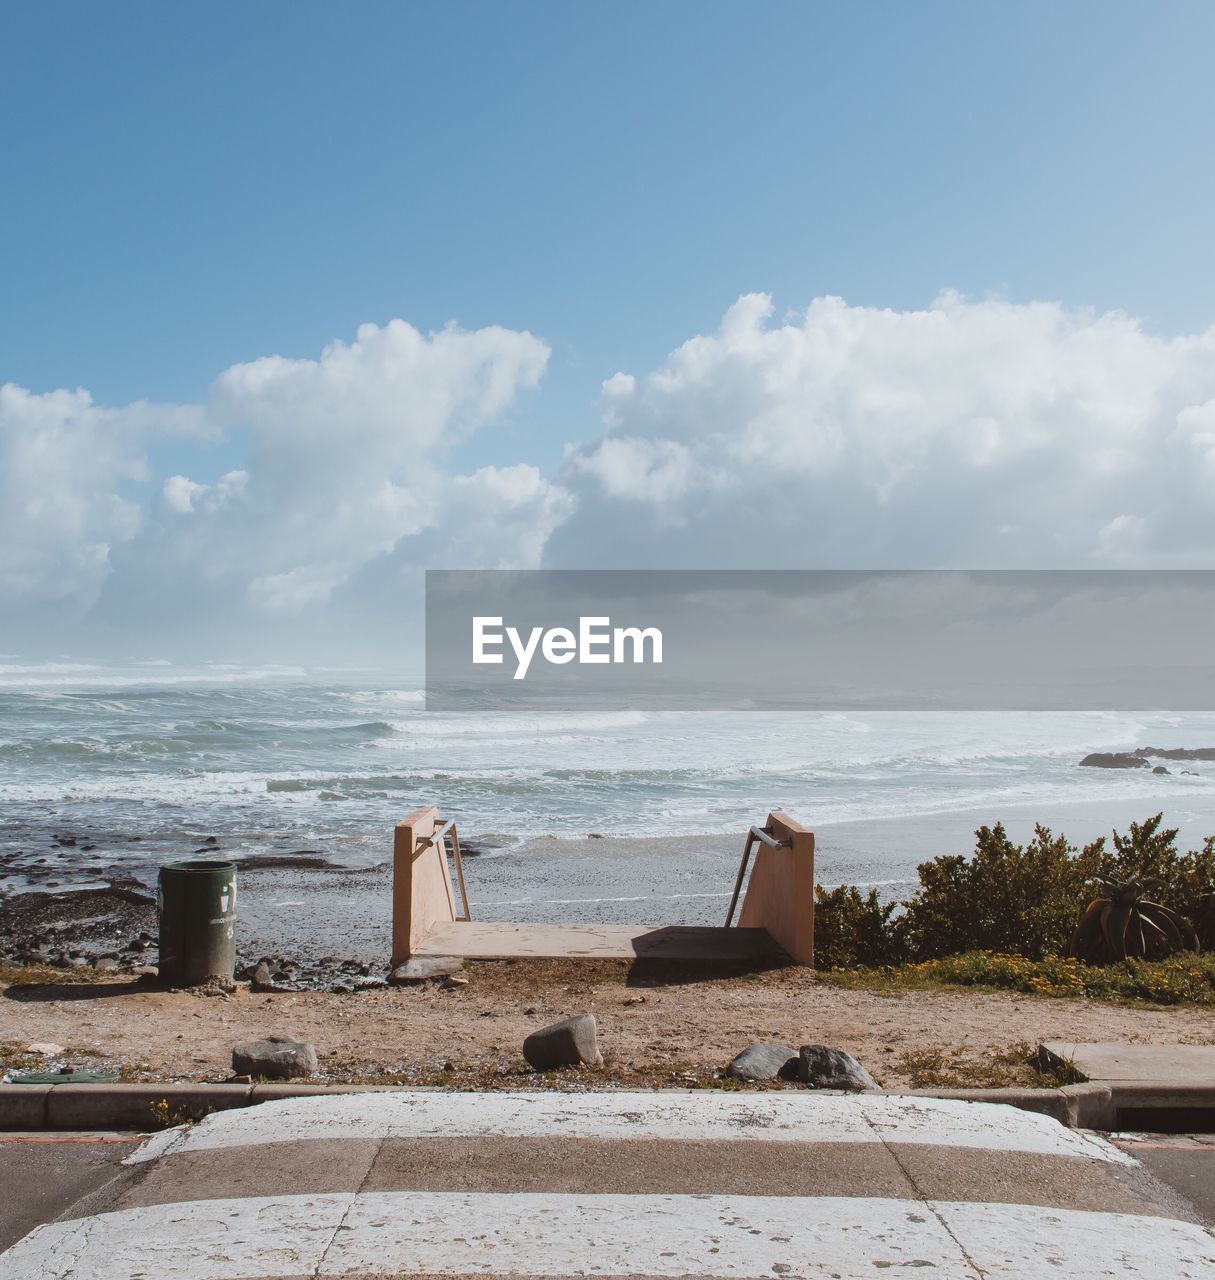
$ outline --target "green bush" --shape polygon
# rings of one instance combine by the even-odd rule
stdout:
[[[1176,847],[1177,829],[1162,828],[1162,813],[1132,825],[1125,836],[1114,831],[1109,847],[1103,837],[1079,850],[1040,824],[1027,845],[1013,844],[1002,825],[978,828],[973,856],[943,855],[918,866],[919,889],[903,903],[881,903],[874,889],[863,895],[856,886],[816,887],[816,965],[823,969],[919,962],[972,952],[993,952],[1037,959],[1064,954],[1082,912],[1095,895],[1096,878],[1115,880],[1150,878],[1160,882],[1153,898],[1194,923],[1201,945],[1215,949],[1215,837],[1208,837],[1201,851],[1179,852]]]
[[[1098,873],[1104,879],[1118,881],[1157,881],[1158,885],[1148,896],[1193,922],[1203,948],[1215,946],[1215,915],[1212,891],[1215,887],[1215,836],[1206,837],[1202,851],[1179,852],[1176,847],[1177,828],[1161,829],[1163,815],[1159,813],[1141,824],[1132,823],[1127,835],[1112,834],[1112,851],[1101,850],[1102,865]]]
[[[876,890],[871,888],[866,896],[854,885],[844,885],[828,890],[816,885],[815,902],[815,963],[818,968],[845,968],[899,963],[903,957],[902,940],[898,930],[891,927],[891,917],[898,907],[897,902],[881,903]]]
[[[910,959],[923,960],[975,950],[1019,953],[1034,958],[1064,951],[1086,900],[1085,884],[1100,868],[1100,841],[1079,852],[1064,839],[1039,825],[1032,840],[1022,847],[1013,843],[999,823],[994,828],[982,827],[976,832],[976,847],[972,857],[942,856],[919,866],[920,889],[903,904],[906,913],[897,921]]]

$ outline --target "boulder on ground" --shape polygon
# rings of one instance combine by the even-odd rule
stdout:
[[[441,956],[414,956],[393,969],[388,980],[391,985],[408,985],[436,979],[441,979],[457,972],[463,967],[464,961],[461,957]]]
[[[583,1013],[533,1032],[524,1041],[523,1054],[530,1065],[537,1070],[543,1071],[569,1065],[602,1065],[603,1059],[598,1042],[597,1021],[592,1013]]]
[[[727,1076],[749,1081],[763,1081],[778,1078],[793,1079],[797,1077],[799,1058],[798,1051],[788,1046],[770,1042],[762,1042],[751,1045],[740,1053],[731,1061],[726,1070]]]
[[[315,1075],[318,1071],[318,1057],[315,1045],[280,1036],[270,1036],[262,1040],[245,1043],[234,1048],[232,1054],[232,1070],[235,1075],[259,1076],[271,1079],[288,1079]]]
[[[798,1080],[815,1088],[850,1090],[880,1089],[879,1085],[863,1066],[849,1053],[822,1045],[804,1045],[799,1050]]]

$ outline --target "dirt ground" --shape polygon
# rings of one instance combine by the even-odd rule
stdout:
[[[241,983],[231,995],[152,990],[126,979],[73,985],[17,982],[0,992],[0,1045],[6,1066],[36,1066],[40,1060],[23,1052],[29,1043],[52,1043],[67,1050],[53,1057],[78,1067],[117,1068],[129,1079],[200,1080],[227,1078],[233,1045],[270,1034],[289,1035],[316,1043],[325,1077],[334,1079],[534,1088],[537,1080],[521,1060],[521,1042],[530,1031],[581,1011],[596,1013],[606,1062],[594,1081],[660,1085],[711,1082],[735,1054],[756,1040],[826,1044],[853,1052],[885,1086],[1012,1083],[1031,1074],[1014,1047],[1047,1039],[1095,1041],[1215,1042],[1215,1011],[1186,1008],[1143,1008],[972,990],[881,993],[832,987],[799,968],[696,981],[672,971],[643,973],[625,961],[471,961],[463,971],[468,984],[448,988],[436,983],[339,995],[326,992],[255,993]]]

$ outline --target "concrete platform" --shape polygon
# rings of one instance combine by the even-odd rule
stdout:
[[[439,923],[414,950],[417,955],[474,958],[571,958],[638,959],[742,963],[778,964],[789,960],[765,929],[694,926],[635,926],[472,922]]]
[[[1145,1084],[1210,1088],[1215,1087],[1215,1045],[1162,1045],[1154,1044],[1045,1042],[1043,1048],[1058,1060],[1070,1060],[1088,1080],[1101,1083],[1132,1082]]]

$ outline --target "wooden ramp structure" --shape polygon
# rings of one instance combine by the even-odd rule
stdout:
[[[667,925],[630,926],[472,921],[465,887],[458,835],[453,821],[443,821],[436,806],[420,807],[395,826],[394,851],[392,964],[396,966],[414,956],[456,956],[466,958],[618,958],[714,963],[813,964],[814,892],[814,834],[783,813],[770,813],[767,822],[748,833],[726,925],[719,927]],[[463,910],[458,913],[448,861],[450,851]],[[746,885],[737,926],[732,926],[735,907]]]

